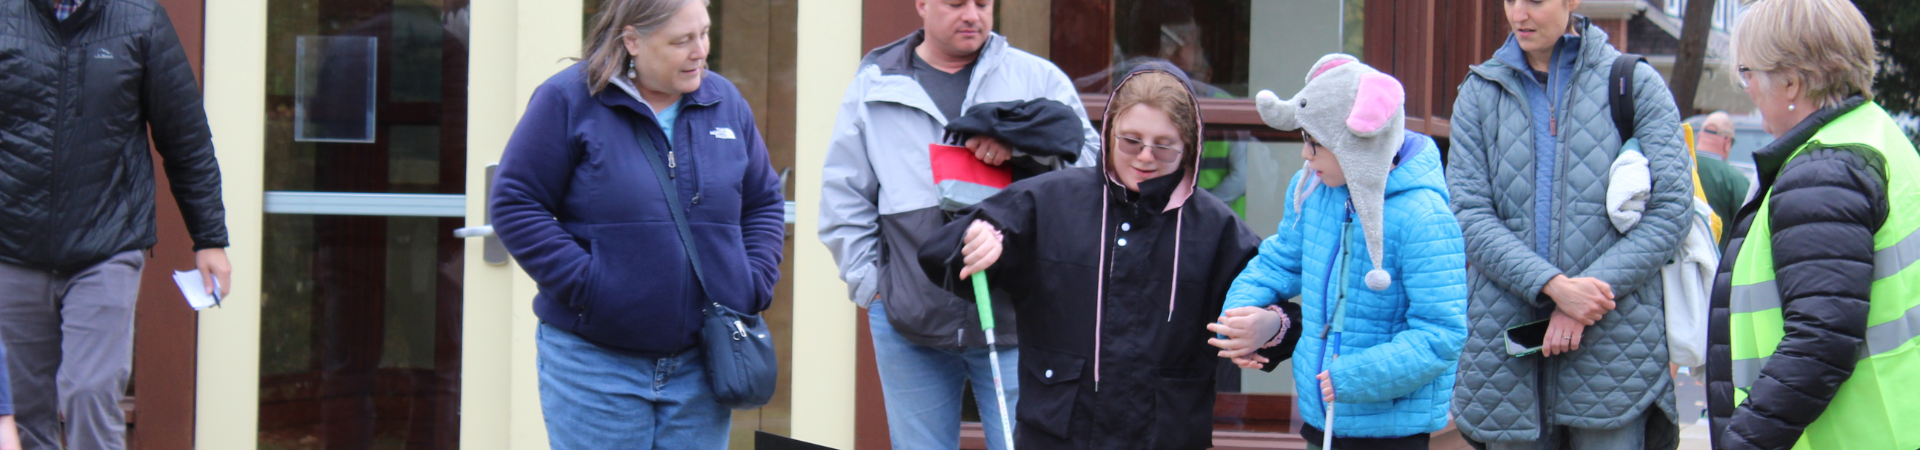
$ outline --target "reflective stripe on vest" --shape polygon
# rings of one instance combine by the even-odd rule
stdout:
[[[1201,169],[1196,180],[1199,186],[1204,189],[1211,189],[1219,184],[1227,175],[1231,167],[1231,143],[1227,141],[1205,141],[1202,146],[1203,150],[1200,162]]]
[[[1920,159],[1911,142],[1878,105],[1867,103],[1829,123],[1787,158],[1789,162],[1809,147],[1871,148],[1885,158],[1889,215],[1874,236],[1874,265],[1865,340],[1856,350],[1857,362],[1852,376],[1842,384],[1825,411],[1801,435],[1794,448],[1905,449],[1920,447],[1920,413],[1920,365],[1920,260]],[[1739,251],[1732,269],[1729,323],[1735,403],[1742,404],[1785,335],[1783,304],[1773,262],[1769,191],[1764,195],[1746,236],[1735,238]]]

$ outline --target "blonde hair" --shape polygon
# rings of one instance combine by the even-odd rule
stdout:
[[[1199,117],[1193,96],[1183,82],[1167,72],[1154,71],[1140,73],[1127,78],[1113,95],[1108,107],[1114,118],[1131,107],[1144,104],[1166,113],[1180,132],[1185,153],[1182,158],[1183,168],[1187,156],[1198,154],[1199,132]],[[1114,136],[1108,132],[1103,148],[1114,148]]]
[[[647,37],[666,24],[677,11],[692,0],[604,0],[598,12],[594,15],[588,36],[584,41],[581,55],[587,61],[584,68],[590,94],[597,94],[607,86],[613,78],[625,72],[633,57],[628,54],[622,39],[626,34],[626,27],[632,26],[637,37]]]
[[[1798,82],[1802,87],[1803,97],[1822,107],[1836,105],[1855,94],[1873,100],[1872,85],[1879,57],[1876,51],[1870,25],[1859,10],[1846,0],[1747,0],[1747,9],[1734,29],[1732,47],[1736,57],[1729,61],[1736,84],[1740,78],[1738,66],[1744,57],[1748,69],[1772,81]]]

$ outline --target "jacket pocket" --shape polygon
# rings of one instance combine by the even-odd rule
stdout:
[[[1158,369],[1153,372],[1153,380],[1159,385],[1154,391],[1154,428],[1151,432],[1151,448],[1166,449],[1201,449],[1211,447],[1214,392],[1211,369]]]
[[[108,119],[116,116],[131,117],[139,110],[140,100],[137,93],[143,91],[144,65],[134,52],[131,39],[116,39],[97,43],[75,51],[85,52],[80,56],[82,77],[81,91],[89,94],[82,95],[81,110],[76,112],[76,116],[95,119]]]
[[[1343,417],[1355,417],[1375,415],[1387,413],[1394,410],[1397,399],[1391,399],[1386,401],[1366,403],[1352,403],[1340,402],[1336,398],[1335,409],[1337,415]]]
[[[568,300],[568,305],[581,312],[581,322],[585,322],[590,314],[591,301],[598,293],[595,288],[595,282],[599,277],[599,273],[603,271],[600,244],[598,239],[590,239],[588,243],[589,260],[587,269],[579,283],[579,287],[575,291],[575,296]]]
[[[1023,349],[1020,363],[1027,375],[1022,381],[1020,396],[1016,409],[1016,416],[1021,425],[1017,431],[1036,430],[1061,438],[1070,438],[1071,417],[1080,387],[1079,380],[1086,362],[1084,358],[1075,357],[1030,346]]]
[[[692,271],[672,222],[642,222],[628,224],[596,225],[590,245],[593,252],[583,298],[575,302],[582,307],[582,320],[573,331],[594,342],[626,349],[647,352],[670,352],[682,350],[693,344],[694,338],[689,322],[697,323],[702,303],[692,298]]]
[[[753,158],[748,153],[752,145],[745,140],[749,137],[743,128],[727,121],[705,120],[691,120],[692,130],[690,150],[696,160],[694,167],[697,174],[698,190],[702,192],[713,189],[730,193],[741,192],[747,166]]]

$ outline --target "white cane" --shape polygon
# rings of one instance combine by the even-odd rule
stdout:
[[[1000,361],[993,331],[995,327],[988,287],[985,272],[971,274],[981,323],[989,349],[990,365],[993,375],[995,396],[998,404],[1000,419],[1007,448],[1011,450],[1014,446],[1010,412],[1007,403]]]
[[[1334,433],[1335,402],[1324,402],[1325,416],[1324,424],[1323,443],[1321,447],[1324,450],[1332,450],[1331,443],[1333,439]],[[1337,357],[1337,353],[1339,348],[1339,334],[1333,334],[1328,360],[1328,362]],[[1329,374],[1327,383],[1331,384],[1331,377],[1330,372],[1325,372]],[[1324,367],[1331,364],[1323,364]]]

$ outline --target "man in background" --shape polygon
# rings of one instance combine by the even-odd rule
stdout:
[[[1696,166],[1707,200],[1716,215],[1721,218],[1723,226],[1719,233],[1719,244],[1723,247],[1728,243],[1735,224],[1734,215],[1746,200],[1749,183],[1742,172],[1730,165],[1726,160],[1735,140],[1734,129],[1729,115],[1723,111],[1710,114],[1704,121],[1700,131],[1696,136]]]

